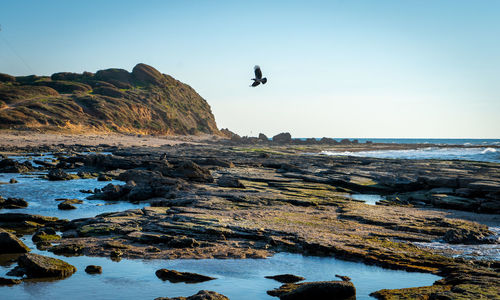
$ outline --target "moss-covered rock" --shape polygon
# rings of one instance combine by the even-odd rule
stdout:
[[[27,275],[32,278],[49,277],[57,277],[62,278],[70,276],[77,271],[75,267],[61,260],[45,256],[29,253],[31,254],[25,254],[18,258],[18,265],[24,268]]]

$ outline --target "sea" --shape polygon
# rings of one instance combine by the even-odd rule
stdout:
[[[360,144],[370,141],[374,143],[399,144],[412,144],[419,145],[416,149],[396,150],[351,151],[326,150],[318,153],[322,155],[370,157],[381,158],[410,159],[431,159],[454,160],[463,160],[487,162],[500,163],[500,139],[407,139],[385,138],[357,139]],[[336,138],[335,140],[342,140]]]

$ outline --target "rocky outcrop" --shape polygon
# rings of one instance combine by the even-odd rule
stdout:
[[[163,74],[154,68],[141,63],[136,65],[131,72],[115,68],[97,71],[95,74],[88,72],[81,74],[65,72],[55,73],[51,77],[27,76],[14,77],[6,74],[0,75],[0,129],[28,129],[78,132],[112,132],[150,134],[196,134],[200,133],[219,134],[214,117],[207,102],[190,87],[168,75]]]
[[[28,276],[32,278],[49,277],[53,277],[64,278],[72,275],[76,271],[75,267],[61,260],[41,255],[30,253],[32,254],[25,254],[18,258],[18,263],[20,267],[24,268],[25,272]]]
[[[276,135],[272,137],[272,141],[278,143],[289,143],[292,141],[291,134],[287,132],[285,133],[281,133]]]
[[[183,282],[188,283],[196,283],[208,281],[216,279],[216,278],[203,275],[194,273],[186,272],[180,272],[175,270],[161,269],[156,271],[156,276],[164,281],[167,280],[173,283]]]
[[[306,300],[310,299],[321,300],[328,300],[332,299],[345,300],[356,300],[356,291],[354,286],[351,282],[345,281],[326,281],[322,282],[310,282],[295,284],[286,284],[277,289],[266,292],[270,295],[278,297],[282,300]]]
[[[17,209],[24,208],[28,207],[28,202],[21,198],[9,198],[5,199],[0,196],[0,209]]]
[[[14,235],[11,233],[4,230],[0,228],[0,254],[13,253],[26,253],[30,251],[30,249],[20,240]]]
[[[200,290],[197,294],[187,297],[177,297],[173,298],[163,297],[155,298],[155,300],[228,300],[230,299],[225,296],[220,294],[213,291]]]

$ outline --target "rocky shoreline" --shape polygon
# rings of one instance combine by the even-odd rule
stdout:
[[[232,136],[229,141],[207,141],[197,144],[182,144],[153,147],[134,147],[67,145],[30,146],[26,147],[2,146],[0,153],[54,153],[55,162],[43,164],[22,163],[6,158],[0,161],[0,172],[22,173],[46,170],[48,180],[72,180],[76,178],[120,179],[124,184],[110,184],[101,189],[90,191],[89,199],[95,199],[149,203],[145,208],[104,214],[89,218],[69,220],[22,214],[0,213],[0,227],[8,230],[44,236],[36,245],[54,253],[122,258],[264,258],[279,252],[291,252],[311,255],[330,256],[396,269],[434,273],[444,278],[432,286],[398,290],[382,290],[373,294],[380,299],[408,299],[416,297],[440,299],[469,299],[499,296],[497,288],[500,284],[499,261],[477,260],[451,257],[437,251],[416,246],[414,242],[445,241],[449,243],[499,243],[489,237],[493,234],[486,225],[453,216],[448,209],[464,210],[472,220],[477,213],[500,214],[500,164],[467,161],[410,160],[309,155],[334,147],[351,150],[371,148],[416,147],[380,144],[359,144],[349,140],[338,144],[328,141],[291,142],[286,135],[271,141],[263,136],[259,142]],[[349,194],[373,193],[385,195],[386,200],[375,206],[352,200]],[[41,233],[49,227],[62,234]]]

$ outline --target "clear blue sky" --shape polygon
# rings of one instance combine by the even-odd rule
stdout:
[[[136,63],[143,62],[192,86],[210,103],[219,127],[227,127],[242,135],[257,135],[260,131],[270,135],[289,130],[294,137],[373,137],[500,138],[500,1],[433,1],[346,1],[48,1],[2,0],[0,8],[0,72],[16,75],[48,75],[60,71],[83,72],[115,67],[131,70]],[[259,64],[269,80],[268,85],[250,88],[254,64]]]

